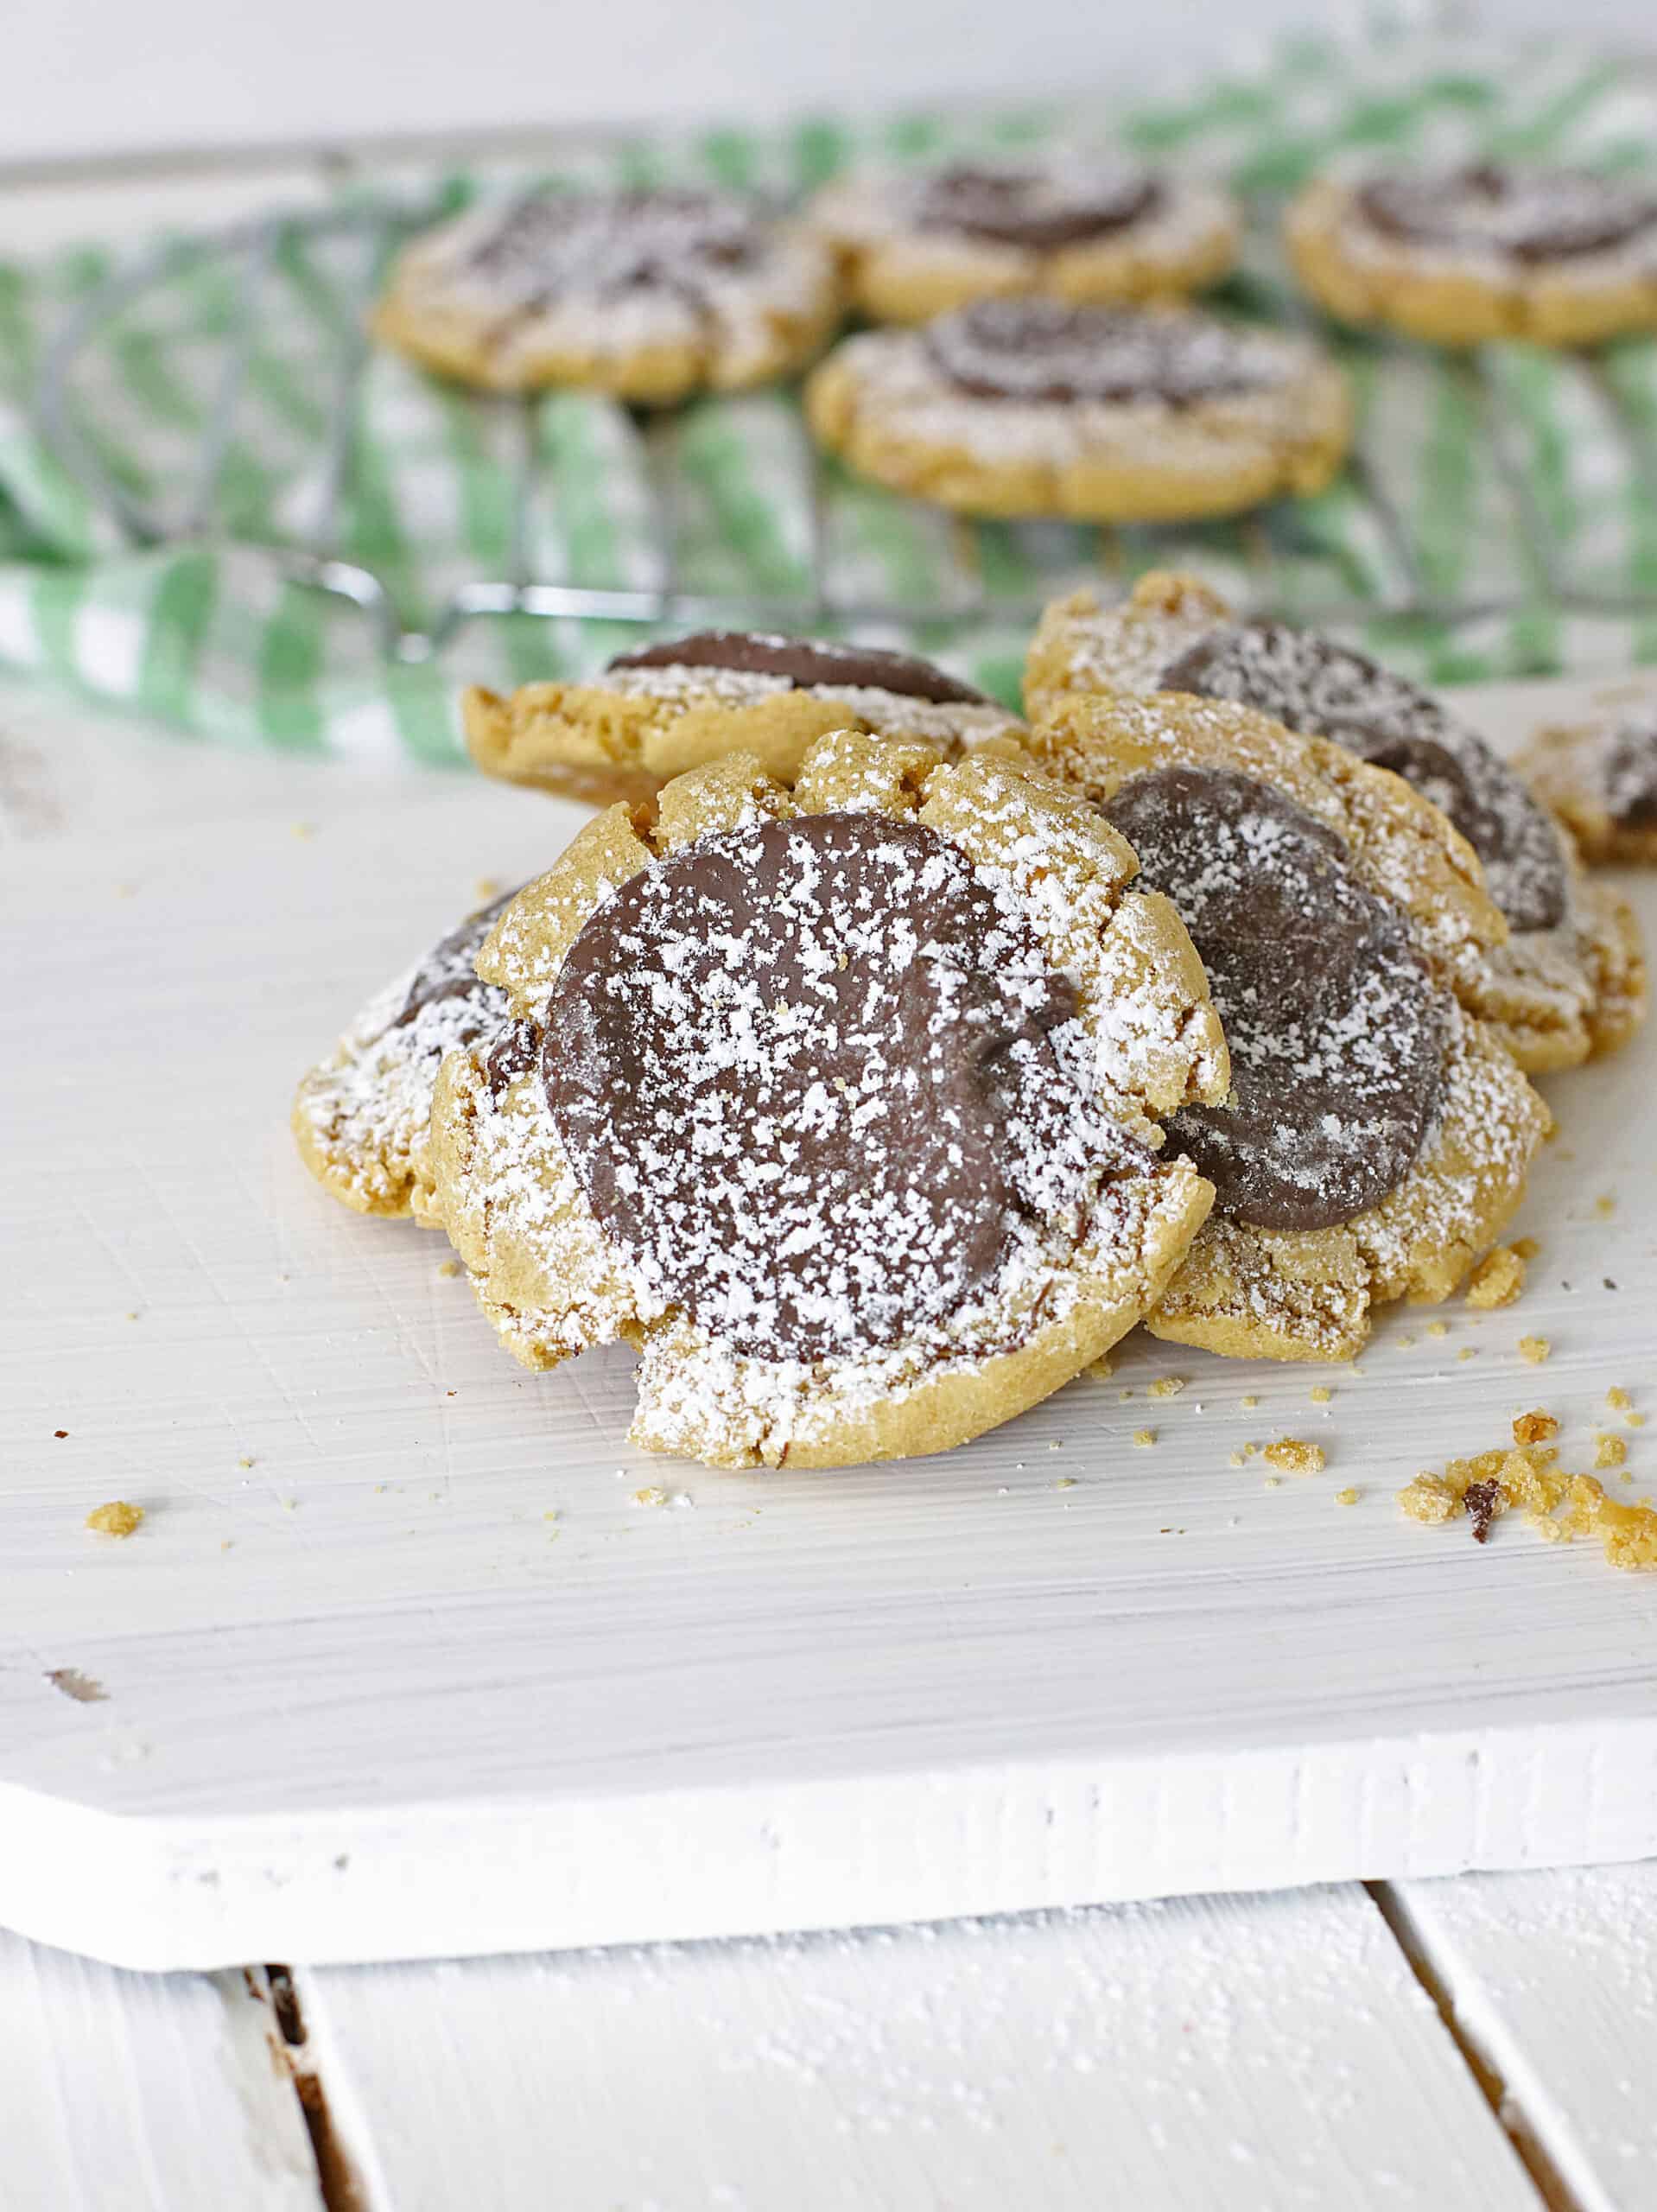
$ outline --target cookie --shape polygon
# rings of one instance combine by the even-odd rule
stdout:
[[[810,376],[805,401],[816,436],[869,478],[968,513],[1056,516],[1101,521],[1154,521],[1232,512],[1288,493],[1313,493],[1330,481],[1350,441],[1350,403],[1342,374],[1305,338],[1226,323],[1188,309],[1084,307],[1035,298],[978,302],[914,330],[886,329],[846,339]]]
[[[1159,1336],[1233,1356],[1325,1361],[1350,1359],[1365,1342],[1374,1306],[1400,1298],[1432,1303],[1446,1298],[1518,1207],[1547,1112],[1496,1033],[1463,1002],[1466,980],[1502,932],[1470,850],[1438,810],[1400,779],[1326,741],[1302,736],[1227,698],[1062,696],[1032,730],[1032,758],[1095,802],[1135,849],[1143,883],[1171,897],[1205,963],[1230,1050],[1235,1087],[1226,1103],[1189,1105],[1169,1122],[1169,1137],[1216,1186],[1214,1211],[1147,1325]]]
[[[827,1466],[941,1451],[1013,1416],[1090,1364],[1156,1302],[1209,1209],[1210,1188],[1188,1161],[1164,1156],[1158,1116],[1226,1090],[1226,1053],[1197,956],[1167,901],[1130,890],[1133,855],[1088,803],[1000,757],[942,762],[933,747],[846,730],[818,741],[790,788],[740,754],[675,779],[653,810],[612,806],[505,911],[479,958],[479,972],[511,998],[512,1027],[445,1058],[431,1118],[438,1207],[488,1317],[521,1362],[542,1369],[614,1338],[639,1348],[634,1442],[722,1465]]]
[[[505,995],[476,976],[474,958],[513,894],[508,893],[475,913],[373,998],[353,1021],[332,1056],[303,1076],[294,1099],[290,1124],[305,1165],[332,1195],[360,1213],[395,1217],[411,1214],[424,1225],[432,1226],[428,1141],[434,1084],[445,1052],[493,1033],[508,1011]]]
[[[771,220],[753,203],[709,190],[628,190],[586,193],[543,191],[474,209],[415,239],[401,254],[373,320],[378,336],[445,376],[493,391],[520,392],[566,385],[588,387],[638,404],[670,405],[701,391],[743,389],[797,370],[819,350],[840,315],[839,288],[832,256],[818,240]]]
[[[1624,900],[1584,876],[1572,848],[1511,768],[1432,696],[1335,640],[1271,622],[1239,621],[1222,601],[1192,578],[1156,574],[1142,580],[1127,602],[1108,607],[1085,592],[1049,607],[1031,650],[1025,680],[1030,710],[1041,714],[1070,692],[1177,692],[1237,700],[1304,734],[1327,737],[1400,776],[1443,809],[1479,857],[1489,893],[1508,924],[1507,943],[1470,958],[1457,986],[1469,1009],[1496,1027],[1527,1071],[1569,1066],[1625,1043],[1643,1014],[1646,976],[1636,922]]]
[[[646,798],[674,775],[736,750],[752,753],[770,772],[787,781],[797,772],[810,744],[831,730],[848,727],[925,741],[947,758],[991,742],[1017,743],[1024,728],[1019,719],[986,695],[923,659],[882,649],[750,632],[709,631],[619,655],[600,676],[585,683],[532,683],[505,696],[477,688],[466,692],[461,709],[469,750],[486,773],[570,796],[599,799]]]
[[[1515,761],[1538,798],[1567,829],[1589,862],[1657,865],[1657,699],[1641,703],[1614,706],[1585,723],[1540,728]]]
[[[1124,158],[1054,151],[1007,161],[975,160],[924,171],[856,175],[825,186],[807,208],[806,223],[835,252],[852,303],[872,321],[911,324],[983,298],[1035,293],[1087,304],[1179,298],[1223,276],[1235,258],[1240,232],[1239,212],[1229,197],[1205,184],[1159,176]]]
[[[1301,282],[1323,307],[1349,323],[1388,325],[1430,342],[1457,347],[1514,337],[1554,346],[1593,344],[1622,333],[1657,327],[1657,191],[1647,179],[1482,163],[1448,171],[1387,172],[1354,181],[1317,179],[1292,206],[1285,222],[1287,247]]]

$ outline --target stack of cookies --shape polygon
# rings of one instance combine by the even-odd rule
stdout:
[[[609,801],[538,879],[467,921],[376,999],[298,1090],[295,1133],[318,1180],[360,1213],[413,1217],[447,1233],[504,1345],[535,1370],[618,1339],[638,1349],[636,1442],[721,1465],[829,1466],[945,1449],[1012,1417],[1093,1364],[1133,1325],[1221,1354],[1325,1361],[1351,1357],[1381,1302],[1447,1297],[1512,1217],[1548,1116],[1527,1074],[1616,1049],[1643,1013],[1643,971],[1631,917],[1514,775],[1435,701],[1325,639],[1242,621],[1190,579],[1157,576],[1115,607],[1076,598],[1049,609],[1029,657],[1026,722],[924,660],[838,644],[711,632],[625,656],[592,682],[468,696],[467,725],[479,766],[508,780]],[[1597,805],[1634,788],[1619,734]]]

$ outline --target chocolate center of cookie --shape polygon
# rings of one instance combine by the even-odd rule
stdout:
[[[1567,259],[1614,249],[1657,226],[1657,198],[1643,185],[1580,171],[1516,171],[1485,163],[1446,174],[1413,175],[1377,178],[1359,189],[1355,202],[1368,225],[1384,234],[1410,243],[1498,253],[1524,263]]]
[[[1603,752],[1601,778],[1606,810],[1616,825],[1636,830],[1657,828],[1657,720],[1654,721],[1623,724],[1609,735]]]
[[[924,342],[933,366],[959,390],[981,397],[1052,403],[1153,401],[1176,408],[1260,389],[1282,379],[1282,355],[1248,333],[1202,315],[1071,306],[1050,299],[985,300],[942,316],[926,327]]]
[[[637,190],[591,194],[542,194],[518,201],[468,256],[469,267],[485,274],[521,308],[541,307],[570,296],[606,302],[641,290],[661,290],[699,302],[721,274],[748,267],[763,251],[766,235],[752,207],[726,195],[697,190]]]
[[[684,1309],[709,1336],[741,1354],[809,1361],[894,1345],[944,1320],[989,1286],[1022,1223],[1051,1221],[1085,1196],[1090,1173],[1150,1160],[1095,1107],[1073,990],[957,847],[925,826],[870,814],[828,814],[716,833],[644,868],[594,912],[568,954],[549,1003],[542,1073],[554,1122],[600,1224],[659,1297]]]
[[[839,645],[770,634],[714,630],[663,642],[617,656],[607,664],[611,671],[672,666],[702,667],[779,677],[797,688],[817,686],[875,690],[936,703],[991,703],[986,695],[920,658],[879,648]]]
[[[1516,930],[1552,929],[1564,918],[1567,905],[1567,869],[1558,834],[1519,779],[1473,734],[1456,725],[1433,698],[1358,652],[1278,623],[1261,622],[1219,627],[1202,636],[1162,672],[1158,689],[1234,701],[1267,714],[1296,732],[1330,738],[1361,757],[1398,774],[1444,811],[1485,865],[1492,896]]]
[[[1317,1230],[1337,1224],[1381,1202],[1411,1169],[1439,1098],[1446,1034],[1444,1006],[1418,960],[1402,917],[1352,879],[1340,839],[1273,789],[1230,770],[1171,767],[1131,778],[1105,810],[1140,856],[1142,884],[1172,899],[1205,964],[1232,1058],[1233,1092],[1228,1105],[1185,1109],[1170,1122],[1170,1136],[1216,1185],[1221,1214],[1270,1230]]]
[[[517,893],[508,892],[472,916],[431,950],[416,969],[403,1006],[392,1026],[398,1028],[410,1024],[424,1007],[453,998],[477,997],[481,1003],[476,1035],[488,1024],[482,1007],[498,996],[475,976],[474,960],[499,915]]]
[[[1063,169],[979,168],[966,163],[944,169],[917,184],[911,215],[916,226],[1041,252],[1115,232],[1151,212],[1161,201],[1161,189],[1153,179],[1134,166],[1103,164]]]

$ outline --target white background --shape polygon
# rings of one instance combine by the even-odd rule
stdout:
[[[0,87],[0,167],[139,151],[282,147],[297,141],[788,110],[863,100],[879,103],[1093,90],[1222,66],[1284,27],[1348,22],[1357,11],[1304,0],[20,0],[5,9],[5,60]],[[1489,0],[1470,14],[1483,27],[1647,44],[1657,41],[1648,0]]]

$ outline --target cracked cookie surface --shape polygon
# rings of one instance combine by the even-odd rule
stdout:
[[[1228,1065],[1198,960],[1169,904],[1132,888],[1133,853],[1087,803],[1003,758],[943,761],[931,746],[843,730],[820,739],[788,785],[740,754],[676,778],[653,810],[612,806],[502,913],[477,965],[511,1002],[508,1027],[444,1060],[431,1123],[438,1205],[487,1315],[525,1364],[548,1368],[596,1344],[622,1338],[639,1349],[635,1441],[721,1465],[834,1465],[942,1450],[1011,1417],[1089,1365],[1155,1303],[1207,1211],[1211,1189],[1188,1161],[1165,1157],[1159,1116],[1224,1093]]]

